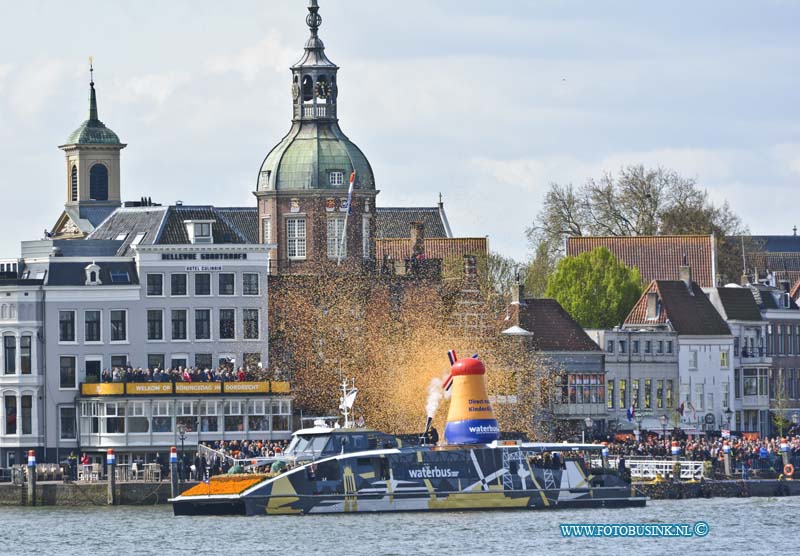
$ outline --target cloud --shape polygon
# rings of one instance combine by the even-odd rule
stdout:
[[[9,103],[14,112],[20,116],[27,117],[35,115],[42,109],[49,99],[60,90],[59,85],[70,73],[73,68],[60,59],[38,59],[27,64],[8,78],[9,86]]]
[[[0,64],[0,92],[3,91],[7,76],[8,76],[13,68],[12,64]]]
[[[265,38],[253,45],[248,46],[232,54],[214,56],[207,61],[207,69],[213,73],[227,73],[232,72],[240,74],[245,82],[251,82],[258,78],[263,71],[270,70],[277,72],[284,72],[287,68],[299,55],[296,45],[289,46],[283,43],[277,32],[271,30]]]
[[[113,83],[108,88],[108,95],[110,100],[131,104],[143,102],[159,106],[163,105],[173,94],[180,87],[190,81],[189,75],[176,71],[170,72],[154,73],[131,77],[122,81]]]

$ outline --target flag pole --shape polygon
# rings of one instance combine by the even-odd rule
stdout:
[[[343,250],[346,243],[348,218],[351,210],[352,198],[356,173],[354,169],[350,176],[347,200],[347,209],[343,226],[342,234],[337,255],[337,267],[341,264]]]

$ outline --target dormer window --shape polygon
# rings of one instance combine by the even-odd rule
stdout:
[[[85,267],[86,280],[84,284],[88,286],[93,285],[100,285],[103,283],[100,279],[100,268],[95,262]]]
[[[214,221],[183,221],[186,227],[189,240],[191,244],[213,243],[213,225]]]
[[[332,186],[339,186],[343,185],[344,171],[331,171],[329,174],[329,184]]]

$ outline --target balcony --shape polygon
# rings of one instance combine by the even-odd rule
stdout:
[[[86,397],[109,396],[131,396],[200,395],[204,396],[230,394],[287,394],[291,392],[289,383],[280,381],[265,381],[261,382],[148,382],[136,383],[132,382],[102,383],[81,383],[81,396]]]
[[[741,359],[742,363],[759,364],[767,364],[771,363],[771,357],[766,352],[765,348],[760,347],[758,348],[745,348],[741,350]]]

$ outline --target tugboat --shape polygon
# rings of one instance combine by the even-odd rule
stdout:
[[[603,446],[598,444],[536,443],[499,440],[500,433],[486,390],[484,364],[476,357],[457,360],[454,352],[450,352],[451,374],[443,386],[452,392],[443,444],[426,444],[432,419],[428,417],[421,444],[407,447],[399,437],[353,425],[348,414],[356,390],[343,384],[342,408],[346,419],[341,429],[318,424],[312,428],[297,430],[284,457],[289,469],[274,474],[213,477],[208,484],[200,484],[171,500],[175,515],[265,515],[413,511],[455,511],[503,509],[548,509],[566,507],[618,507],[645,506],[646,500],[626,480],[600,462],[604,461]]]

